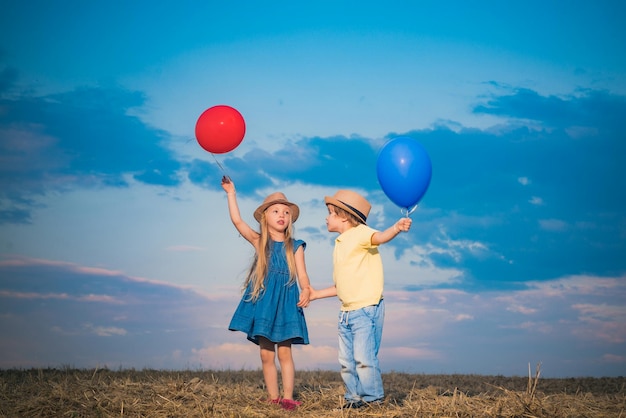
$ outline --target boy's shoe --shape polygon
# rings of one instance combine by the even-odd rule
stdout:
[[[286,410],[294,410],[299,406],[303,403],[302,402],[289,399],[282,399],[280,402],[281,407]]]
[[[348,401],[340,408],[338,409],[358,409],[367,406],[367,403],[361,400],[356,400],[358,401]]]
[[[282,399],[279,397],[280,398],[272,399],[266,399],[265,402],[269,404],[277,404],[277,405],[282,403]]]
[[[342,407],[337,409],[338,410],[349,409],[357,409],[365,407],[378,406],[384,405],[383,404],[384,400],[382,399],[377,399],[379,400],[369,401],[371,402],[366,402],[362,400],[350,401],[346,401]]]

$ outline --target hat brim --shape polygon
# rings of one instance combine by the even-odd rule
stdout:
[[[256,222],[261,222],[262,215],[265,210],[269,207],[275,204],[281,204],[289,206],[291,209],[291,222],[295,223],[299,216],[299,208],[296,204],[283,199],[278,199],[268,202],[266,202],[257,208],[254,213],[254,218],[258,221]]]
[[[363,214],[359,214],[352,208],[351,208],[344,203],[333,197],[327,196],[325,198],[325,203],[326,205],[331,204],[342,209],[356,217],[356,219],[360,220],[365,226],[367,221],[362,218]]]

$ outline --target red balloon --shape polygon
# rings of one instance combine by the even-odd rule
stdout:
[[[245,133],[245,122],[240,112],[232,107],[225,105],[217,105],[206,110],[201,114],[196,123],[195,132],[196,138],[201,147],[207,151],[213,153],[226,153],[235,149],[243,140]]]

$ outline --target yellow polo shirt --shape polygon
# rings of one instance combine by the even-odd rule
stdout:
[[[333,256],[333,280],[335,284],[338,297],[342,303],[341,311],[350,311],[378,304],[382,298],[384,281],[382,259],[378,250],[378,245],[371,244],[371,237],[377,231],[361,223],[359,226],[351,228],[338,236],[335,241]]]

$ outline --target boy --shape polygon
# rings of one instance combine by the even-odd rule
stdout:
[[[384,396],[382,378],[377,357],[381,341],[384,318],[383,284],[384,284],[382,260],[378,250],[379,245],[390,241],[402,231],[409,231],[411,224],[411,218],[403,218],[384,231],[378,231],[366,225],[367,217],[371,208],[370,203],[358,193],[347,190],[340,190],[332,197],[324,197],[329,212],[326,221],[328,231],[341,234],[336,238],[333,256],[333,286],[319,290],[311,289],[311,300],[335,296],[341,300],[338,329],[339,333],[339,360],[341,367],[341,375],[346,388],[344,409],[351,408],[360,408],[370,403],[382,403]]]

